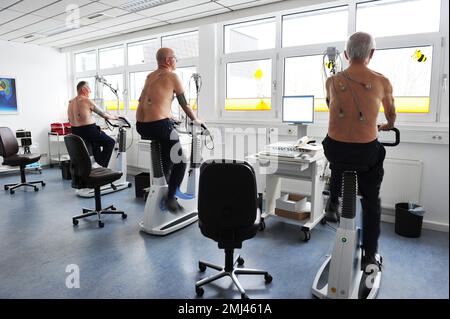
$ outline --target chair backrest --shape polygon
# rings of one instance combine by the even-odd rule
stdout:
[[[7,127],[0,127],[0,155],[5,158],[14,155],[18,153],[19,149],[18,143],[15,135],[11,129]]]
[[[241,161],[221,160],[208,160],[201,165],[199,183],[198,206],[198,216],[202,226],[215,230],[216,232],[253,227],[257,216],[257,189],[255,175],[254,171],[251,165],[246,162]]]
[[[69,134],[64,137],[65,144],[69,154],[71,163],[71,173],[76,176],[82,178],[88,177],[91,172],[92,167],[90,157],[88,151],[84,142],[81,137],[73,134]]]

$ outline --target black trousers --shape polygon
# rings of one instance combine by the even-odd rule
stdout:
[[[336,141],[328,136],[323,140],[324,153],[330,163],[340,163],[364,165],[368,166],[369,170],[365,172],[358,172],[358,189],[362,198],[361,201],[363,213],[362,219],[363,225],[363,246],[366,254],[376,254],[378,246],[378,240],[380,232],[380,222],[381,210],[379,194],[384,173],[383,164],[386,153],[384,146],[376,140],[368,143],[349,143]],[[330,191],[330,200],[336,203],[341,195],[342,176],[343,171],[335,168],[331,170]]]
[[[159,142],[161,147],[161,158],[163,166],[163,170],[168,184],[168,197],[171,198],[175,195],[177,189],[181,184],[183,180],[186,168],[186,160],[183,154],[178,134],[174,128],[173,122],[169,119],[163,119],[158,121],[146,122],[137,122],[136,127],[138,132],[141,136],[142,139],[151,140],[155,140]]]
[[[91,143],[94,158],[97,163],[103,167],[107,167],[112,153],[114,149],[115,143],[114,139],[109,136],[100,129],[100,127],[95,124],[89,124],[91,125],[80,126],[76,127],[72,126],[72,133],[79,136],[86,141]]]

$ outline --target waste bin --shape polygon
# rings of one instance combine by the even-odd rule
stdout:
[[[62,161],[61,164],[62,178],[66,180],[71,180],[70,164],[70,160],[65,160],[67,161]]]
[[[141,198],[144,197],[145,192],[144,189],[149,187],[150,185],[150,174],[148,173],[140,173],[135,176],[135,195],[137,198]]]
[[[410,237],[420,237],[421,233],[424,210],[421,206],[411,203],[397,203],[395,206],[395,232],[401,236]]]

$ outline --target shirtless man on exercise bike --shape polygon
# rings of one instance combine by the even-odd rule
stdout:
[[[392,86],[389,80],[381,74],[372,70],[367,67],[375,51],[375,42],[371,35],[363,32],[358,32],[349,37],[346,45],[345,56],[349,63],[349,68],[330,77],[326,80],[327,102],[329,109],[329,120],[328,133],[323,142],[325,155],[329,162],[337,162],[369,166],[369,171],[358,173],[358,187],[362,197],[363,223],[363,245],[365,253],[363,257],[363,266],[376,263],[375,254],[377,253],[380,230],[380,220],[381,210],[379,194],[384,173],[383,164],[386,152],[384,147],[377,140],[378,130],[388,130],[394,127],[396,116]],[[330,197],[326,207],[327,219],[333,221],[337,220],[338,198],[341,193],[341,178],[343,172],[335,169],[331,171],[330,190]],[[377,119],[380,108],[382,102],[387,123],[377,126]]]
[[[185,173],[186,165],[178,135],[174,128],[171,111],[171,106],[175,95],[181,107],[188,117],[197,125],[201,125],[201,121],[196,116],[186,100],[184,93],[183,84],[175,72],[177,59],[172,49],[168,48],[162,48],[157,51],[156,57],[158,65],[158,69],[148,75],[140,97],[136,117],[137,122],[136,127],[142,139],[148,139],[157,140],[161,146],[161,155],[164,173],[168,182],[168,193],[165,202],[166,207],[171,211],[175,211],[181,208],[174,197],[177,189],[181,184]],[[171,150],[174,146],[178,151],[178,155],[181,161],[171,158]]]

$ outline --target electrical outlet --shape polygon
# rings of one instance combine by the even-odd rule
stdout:
[[[297,129],[295,128],[288,128],[287,130],[287,134],[290,135],[296,135],[297,133]]]

